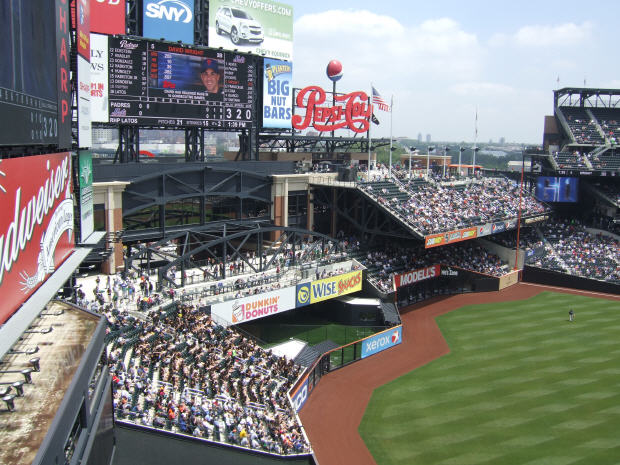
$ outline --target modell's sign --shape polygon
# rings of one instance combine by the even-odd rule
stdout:
[[[357,133],[363,133],[368,131],[372,112],[372,107],[365,92],[360,91],[347,94],[337,94],[328,101],[326,92],[318,86],[309,86],[298,91],[295,101],[295,112],[304,114],[295,114],[292,118],[292,124],[295,129],[302,130],[311,126],[319,132],[330,132],[344,127]]]
[[[0,197],[2,205],[0,213],[0,290],[2,297],[0,301],[0,324],[5,322],[19,307],[73,251],[74,245],[73,229],[74,223],[71,178],[71,157],[69,153],[54,154],[2,160],[0,164]]]
[[[394,284],[395,290],[403,286],[414,284],[421,281],[434,278],[440,276],[440,265],[433,265],[433,266],[411,271],[405,273],[394,275]]]

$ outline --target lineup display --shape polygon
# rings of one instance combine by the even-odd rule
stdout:
[[[227,51],[183,46],[170,43],[121,37],[109,37],[109,122],[126,125],[144,125],[178,127],[192,126],[213,129],[238,129],[249,128],[253,119],[252,103],[254,97],[255,73],[253,64],[247,56]]]

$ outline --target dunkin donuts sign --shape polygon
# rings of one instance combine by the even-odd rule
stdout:
[[[217,316],[232,324],[237,324],[277,314],[295,308],[295,287],[290,287],[273,291],[224,302],[212,305],[211,310],[212,314]]]
[[[71,155],[67,153],[52,154],[0,160],[0,197],[2,205],[0,212],[0,290],[2,297],[0,304],[0,324],[4,323],[20,306],[74,250],[74,224],[71,176]]]

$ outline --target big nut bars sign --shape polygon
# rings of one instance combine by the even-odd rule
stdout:
[[[319,132],[328,132],[343,128],[349,129],[357,133],[363,133],[368,131],[373,108],[369,103],[368,96],[365,92],[359,91],[346,94],[335,94],[333,106],[325,105],[327,98],[326,92],[318,86],[309,86],[298,91],[295,103],[296,111],[305,110],[305,114],[295,114],[292,118],[292,124],[295,129],[302,130],[311,126]]]

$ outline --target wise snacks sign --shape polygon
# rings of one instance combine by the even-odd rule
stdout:
[[[0,212],[0,301],[0,324],[4,323],[20,306],[74,250],[74,223],[71,175],[71,157],[69,153],[53,154],[1,160],[0,165],[0,197],[2,205]]]
[[[319,302],[362,290],[362,271],[358,270],[340,275],[297,285],[296,296],[296,306],[299,307]]]
[[[309,86],[298,91],[295,100],[295,114],[292,118],[292,126],[299,131],[311,127],[320,132],[329,132],[345,128],[357,133],[363,133],[369,130],[372,108],[367,93],[360,91],[344,94],[336,94],[328,101],[326,92],[319,86]]]

